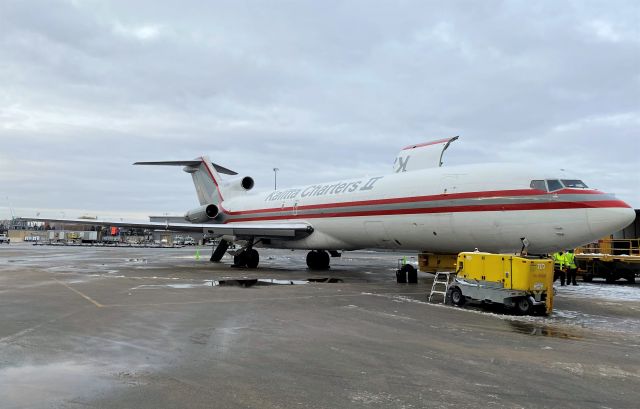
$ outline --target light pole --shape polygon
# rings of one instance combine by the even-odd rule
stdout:
[[[64,236],[62,237],[66,237],[66,234],[64,233],[65,227],[65,225],[63,221],[61,226],[62,228],[62,233]],[[62,219],[65,219],[66,217],[66,216],[65,212],[61,211]]]
[[[273,168],[274,174],[274,190],[277,190],[277,173],[279,170],[279,168]]]

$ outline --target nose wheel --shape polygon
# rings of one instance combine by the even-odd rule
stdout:
[[[307,265],[310,270],[326,270],[330,268],[330,256],[328,252],[320,250],[313,250],[315,251],[310,251],[307,255],[306,259]]]

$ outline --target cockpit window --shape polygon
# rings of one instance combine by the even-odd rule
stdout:
[[[538,190],[546,191],[546,185],[544,180],[532,180],[530,184],[530,188]]]
[[[563,189],[563,187],[562,183],[558,180],[547,180],[548,191],[554,191]]]
[[[588,187],[585,183],[580,180],[561,180],[562,183],[565,187],[570,188],[588,188]]]

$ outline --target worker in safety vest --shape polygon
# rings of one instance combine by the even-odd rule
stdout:
[[[565,265],[567,270],[567,276],[566,281],[567,285],[574,284],[572,285],[577,286],[576,278],[577,276],[577,266],[575,262],[575,255],[573,250],[568,250],[564,256]]]
[[[564,253],[561,251],[553,254],[554,266],[554,283],[560,277],[561,286],[565,286],[565,258]]]

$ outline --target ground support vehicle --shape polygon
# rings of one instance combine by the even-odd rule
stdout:
[[[417,284],[418,280],[418,272],[417,270],[406,257],[398,260],[398,267],[396,271],[396,277],[397,283],[402,283]]]
[[[502,304],[513,309],[519,314],[549,314],[553,307],[553,261],[548,259],[476,252],[463,252],[457,256],[457,275],[448,289],[448,295],[452,303],[459,306],[470,300],[488,303]]]
[[[1,234],[0,237],[0,244],[10,244],[10,240],[6,234]]]
[[[595,278],[604,278],[607,283],[613,283],[621,278],[625,279],[630,283],[635,283],[636,277],[640,276],[640,239],[603,239],[591,244],[576,249],[575,261],[578,267],[578,271],[582,275],[583,281],[590,282]]]

